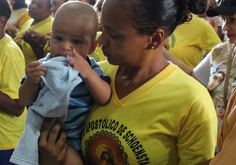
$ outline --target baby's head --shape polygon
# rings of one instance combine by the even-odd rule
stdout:
[[[96,13],[92,7],[82,2],[76,1],[72,1],[64,4],[60,7],[56,13],[52,27],[52,31],[50,43],[50,51],[52,57],[60,56],[64,56],[72,54],[73,47],[82,57],[86,58],[88,54],[92,54],[95,49],[97,45],[97,41],[95,41],[96,34],[98,25],[98,19]]]

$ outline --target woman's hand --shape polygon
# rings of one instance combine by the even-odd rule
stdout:
[[[57,121],[51,130],[50,134],[48,136],[49,131],[52,121],[52,119],[46,118],[42,126],[41,130],[41,134],[39,138],[38,144],[39,148],[39,164],[42,165],[58,165],[62,164],[66,156],[68,148],[68,146],[65,141],[66,141],[66,134],[63,130],[59,136],[60,129],[63,123],[63,122],[61,119],[57,120]]]

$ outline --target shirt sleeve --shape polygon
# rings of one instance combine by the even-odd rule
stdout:
[[[180,165],[194,165],[205,161],[210,159],[214,157],[215,150],[217,138],[217,119],[213,103],[210,96],[206,90],[201,92],[201,96],[198,96],[193,102],[189,113],[185,120],[182,121],[182,123],[177,141],[178,152]]]
[[[194,75],[200,83],[201,83],[206,87],[207,87],[210,75],[210,58],[211,54],[209,53],[197,66],[193,69],[193,73]]]

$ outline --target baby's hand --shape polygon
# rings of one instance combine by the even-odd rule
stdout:
[[[77,53],[75,49],[73,47],[73,50],[72,55],[67,55],[67,59],[70,65],[76,69],[77,70],[78,70],[82,78],[86,79],[85,80],[89,77],[89,73],[91,73],[92,69],[88,62],[83,57]]]
[[[27,76],[27,80],[33,84],[38,84],[40,82],[41,78],[40,76],[45,75],[46,67],[42,67],[38,65],[42,64],[42,62],[36,61],[33,62],[29,63],[26,67],[25,71]]]

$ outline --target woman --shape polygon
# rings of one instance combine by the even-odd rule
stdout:
[[[198,66],[193,69],[187,67],[183,64],[178,61],[166,51],[166,58],[176,64],[186,72],[195,78],[205,86],[211,85],[209,79],[211,76],[212,78],[216,71],[219,72],[224,73],[224,79],[222,83],[210,92],[213,102],[216,102],[215,98],[222,97],[224,102],[224,107],[228,108],[227,107],[227,100],[229,100],[231,92],[233,90],[230,84],[236,76],[236,58],[234,58],[235,51],[236,37],[236,4],[234,0],[225,0],[220,3],[220,6],[214,8],[210,8],[207,12],[207,16],[212,16],[221,15],[224,20],[224,25],[223,29],[229,41],[221,44],[216,45],[206,57],[203,61],[200,62]],[[221,126],[220,124],[218,130],[220,130]]]
[[[51,10],[54,17],[56,13],[56,12],[60,6],[68,1],[69,0],[51,0]]]
[[[211,25],[203,19],[196,16],[197,15],[192,15],[192,20],[189,22],[187,22],[178,26],[168,39],[168,40],[165,45],[165,48],[169,51],[180,61],[192,68],[196,67],[202,60],[204,56],[204,54],[210,52],[213,47],[217,44],[222,43],[222,42],[216,33]],[[199,14],[195,12],[194,14]],[[205,10],[204,8],[203,13]]]
[[[22,50],[25,57],[26,65],[33,61],[37,61],[38,59],[43,58],[45,54],[48,54],[43,50],[47,50],[42,45],[38,44],[38,40],[36,43],[34,36],[31,34],[35,31],[44,35],[44,36],[51,31],[53,19],[50,15],[51,15],[50,7],[51,8],[50,0],[32,0],[29,6],[29,14],[32,18],[24,24],[18,33],[16,34],[15,41]]]
[[[103,32],[98,41],[102,46],[102,49],[109,62],[100,63],[104,70],[111,78],[112,97],[110,103],[102,107],[95,105],[91,112],[87,118],[81,144],[84,157],[84,164],[94,165],[100,162],[96,152],[99,146],[104,145],[108,147],[111,151],[116,164],[167,164],[171,165],[184,164],[199,164],[210,159],[214,156],[214,151],[216,140],[216,134],[217,120],[212,101],[206,89],[200,84],[165,59],[162,51],[164,40],[173,32],[177,25],[187,20],[189,8],[187,1],[183,0],[114,0],[106,0],[103,5],[102,12],[102,22],[104,26]],[[47,136],[51,120],[46,120],[43,126],[39,142],[40,160],[40,164],[47,164],[48,160],[63,162],[66,154],[71,151],[71,147],[67,148],[68,145],[64,143],[64,132],[56,143],[57,132],[60,128],[61,120],[56,124],[47,140]]]
[[[13,9],[12,12],[11,16],[6,25],[6,27],[5,29],[7,33],[8,34],[13,38],[14,38],[17,32],[21,28],[23,24],[31,18],[28,13],[27,7],[27,3],[26,5],[25,0],[16,0],[18,1],[13,0],[9,0],[10,4],[11,4]]]

